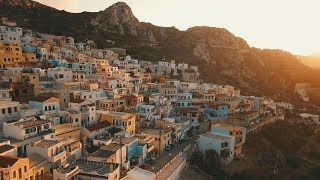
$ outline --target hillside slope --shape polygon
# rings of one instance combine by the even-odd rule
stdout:
[[[272,95],[292,91],[295,82],[318,82],[320,79],[319,72],[303,65],[296,57],[289,53],[279,50],[263,50],[250,47],[244,39],[235,36],[227,30],[222,28],[206,27],[195,27],[191,28],[186,31],[180,31],[173,27],[159,27],[148,23],[140,22],[133,14],[131,9],[127,4],[120,2],[115,4],[103,11],[91,13],[87,12],[77,13],[71,13],[54,9],[29,0],[0,0],[0,16],[8,17],[17,22],[20,27],[32,29],[39,32],[59,35],[72,36],[78,41],[90,39],[96,41],[99,48],[105,48],[109,46],[106,40],[112,40],[116,42],[116,46],[122,47],[127,49],[129,54],[137,58],[144,60],[149,60],[174,59],[180,62],[185,62],[197,65],[200,67],[202,79],[207,82],[224,83],[230,84],[240,88],[246,93],[252,93],[256,95]]]

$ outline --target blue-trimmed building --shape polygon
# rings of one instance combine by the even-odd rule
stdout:
[[[228,118],[229,106],[228,104],[223,104],[207,103],[208,104],[204,104],[204,113],[206,118],[210,120],[223,120]]]

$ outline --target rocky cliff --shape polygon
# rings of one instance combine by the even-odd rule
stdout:
[[[81,13],[69,13],[65,11],[60,11],[34,2],[30,0],[0,0],[0,17],[4,16],[16,21],[19,26],[41,32],[75,37],[77,41],[89,39],[96,41],[99,48],[104,48],[108,46],[107,40],[111,40],[115,41],[117,46],[126,48],[131,56],[144,60],[176,59],[179,62],[185,62],[196,65],[200,67],[202,79],[207,82],[226,83],[233,85],[249,93],[253,93],[259,95],[269,95],[283,93],[287,91],[292,91],[295,82],[315,82],[320,80],[319,72],[311,69],[302,64],[296,57],[287,52],[279,50],[263,50],[250,47],[244,39],[235,36],[227,30],[222,28],[206,27],[194,27],[184,31],[180,31],[174,27],[159,27],[148,23],[140,22],[133,14],[131,9],[127,4],[120,2],[113,5],[103,11],[92,13],[85,12]]]

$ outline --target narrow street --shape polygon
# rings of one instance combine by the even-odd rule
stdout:
[[[147,170],[155,173],[162,169],[163,167],[177,155],[181,152],[183,152],[185,149],[190,147],[190,145],[194,143],[198,137],[198,135],[193,135],[188,141],[184,142],[181,144],[178,143],[174,144],[174,147],[168,151],[163,151],[160,155],[156,157],[156,163],[148,167]]]

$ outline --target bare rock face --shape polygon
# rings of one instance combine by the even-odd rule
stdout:
[[[223,28],[209,27],[194,27],[182,32],[174,27],[162,27],[156,26],[150,23],[140,22],[133,14],[131,9],[126,3],[120,2],[113,5],[103,11],[92,13],[69,13],[64,11],[60,11],[30,0],[0,0],[0,15],[3,17],[8,17],[22,27],[45,33],[72,36],[80,41],[89,38],[97,42],[99,48],[107,47],[105,38],[115,41],[117,46],[126,48],[130,54],[139,59],[146,60],[159,60],[164,57],[199,66],[202,76],[205,81],[212,82],[227,83],[239,87],[245,87],[255,92],[265,91],[270,92],[276,92],[278,88],[272,88],[282,86],[290,83],[282,83],[282,80],[295,81],[303,81],[320,77],[320,75],[309,75],[311,70],[298,61],[296,57],[289,53],[277,50],[263,50],[250,47],[244,39],[237,37],[227,30]],[[288,85],[282,90],[293,89]],[[23,19],[29,19],[25,22]]]
[[[32,8],[47,7],[37,2],[30,0],[0,0],[0,4],[12,6],[27,8]]]
[[[138,36],[138,34],[145,31],[141,26],[138,19],[134,16],[131,9],[127,4],[122,2],[118,2],[105,10],[101,12],[99,12],[97,16],[91,20],[91,24],[97,28],[101,31],[117,33],[119,33],[123,35],[127,35]]]
[[[209,63],[215,64],[217,62],[212,59],[211,58],[205,43],[199,43],[194,47],[193,52],[193,54],[198,57],[199,57],[206,62]]]

